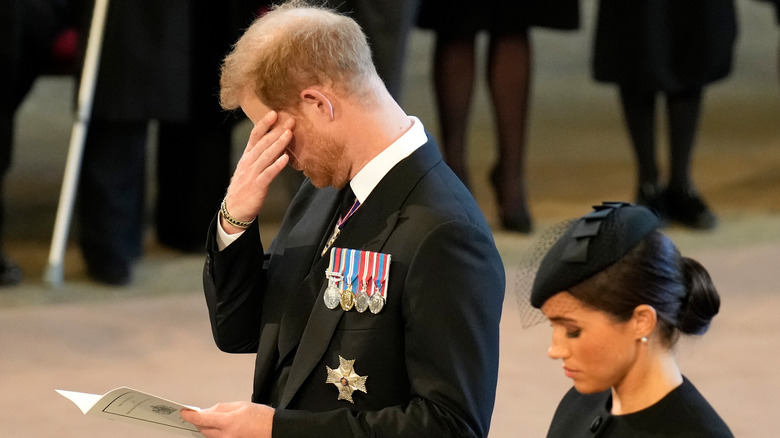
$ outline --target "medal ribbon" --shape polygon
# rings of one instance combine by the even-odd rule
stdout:
[[[342,280],[338,288],[342,291],[346,289],[346,264],[347,250],[342,248],[337,248],[337,250],[340,254],[339,259],[340,263],[339,270],[342,275]]]
[[[347,214],[339,218],[335,227],[331,235],[326,243],[321,255],[322,257],[326,254],[328,250],[333,244],[339,235],[341,230],[345,223],[355,212],[361,205],[358,199],[356,198]]]
[[[377,270],[377,274],[375,278],[376,286],[374,293],[378,292],[384,297],[386,296],[386,292],[384,289],[385,278],[387,274],[388,268],[388,264],[386,259],[389,257],[387,254],[382,254],[378,253],[378,262],[376,265]]]
[[[345,223],[356,211],[360,206],[361,205],[359,201],[356,198],[353,204],[347,214],[340,218],[337,222],[337,227],[339,230],[343,227]]]
[[[369,263],[367,263],[368,251],[359,251],[359,261],[360,283],[360,290],[366,290],[367,294],[367,285],[371,277],[369,277]]]
[[[333,278],[333,274],[337,273],[338,254],[337,252],[338,248],[332,248],[331,251],[330,260],[327,272],[328,278]]]
[[[384,267],[384,271],[383,273],[381,282],[383,286],[382,292],[382,296],[386,298],[387,296],[389,281],[389,268],[391,260],[391,254],[381,254],[385,259],[384,264],[383,262]]]
[[[353,284],[358,275],[358,267],[355,261],[355,254],[356,250],[352,249],[348,249],[344,251],[349,254],[349,271],[347,277],[347,282],[348,280],[347,287]],[[354,294],[354,287],[353,292]]]
[[[380,270],[379,263],[377,263],[379,259],[379,252],[375,252],[370,254],[373,259],[371,262],[371,277],[375,280],[379,280]],[[378,282],[374,283],[372,280],[371,284],[369,296],[373,296],[374,292],[378,291],[381,286]]]

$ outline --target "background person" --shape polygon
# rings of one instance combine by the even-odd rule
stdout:
[[[114,0],[109,3],[104,38],[96,84],[93,110],[86,138],[78,192],[77,225],[80,246],[90,277],[105,284],[124,285],[131,281],[134,264],[143,254],[147,218],[147,145],[150,121],[158,120],[156,186],[153,220],[160,244],[186,252],[203,252],[203,240],[214,211],[218,208],[231,173],[231,133],[237,119],[226,117],[211,97],[217,93],[219,62],[244,26],[248,25],[257,9],[257,1],[233,0],[225,2],[193,2],[185,0]],[[87,0],[84,15],[90,16],[92,3]]]
[[[5,196],[3,192],[5,177],[11,166],[13,153],[15,121],[17,111],[39,76],[60,66],[55,65],[57,60],[53,49],[58,38],[72,21],[71,10],[71,2],[64,0],[11,0],[6,2],[0,15],[0,62],[2,74],[0,97],[0,287],[15,285],[22,281],[22,272],[18,265],[2,251],[2,240],[4,236],[5,212]]]
[[[593,49],[593,76],[596,81],[618,84],[621,105],[637,164],[636,202],[655,210],[664,222],[671,221],[695,229],[711,229],[717,226],[717,218],[704,201],[693,181],[691,167],[705,86],[730,75],[736,32],[734,0],[694,0],[690,1],[658,0],[640,1],[600,0]],[[668,176],[660,173],[656,155],[656,100],[659,95],[665,97],[668,119],[669,159]]]
[[[579,27],[579,3],[575,0],[488,0],[479,2],[434,0],[421,0],[418,27],[435,30],[436,38],[434,53],[433,78],[442,142],[445,159],[464,183],[470,185],[467,158],[468,118],[471,106],[476,72],[476,41],[479,32],[487,31],[489,38],[486,73],[495,119],[498,156],[490,177],[497,201],[501,226],[505,229],[523,233],[531,233],[532,223],[527,200],[526,179],[526,128],[532,71],[532,49],[529,32],[533,26],[557,29],[575,29]]]

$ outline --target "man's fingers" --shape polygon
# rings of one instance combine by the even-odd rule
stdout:
[[[278,119],[278,113],[274,111],[269,111],[266,115],[255,124],[250,134],[245,151],[251,150],[271,128],[275,124]]]
[[[258,176],[256,182],[261,185],[266,186],[270,184],[282,171],[287,165],[289,161],[289,156],[286,154],[282,154],[269,166],[261,173]]]
[[[255,150],[259,145],[261,150],[256,153],[262,153],[263,149],[267,148],[269,144],[287,130],[292,130],[295,124],[295,120],[289,116],[285,121],[280,121],[279,115],[275,111],[271,111],[255,124],[250,134],[244,153]]]
[[[182,419],[193,424],[199,428],[209,429],[210,428],[217,428],[221,427],[221,421],[225,412],[226,413],[235,410],[236,408],[233,403],[219,403],[209,408],[198,411],[187,408],[180,409],[180,414]]]
[[[276,123],[271,130],[266,131],[270,124],[277,119],[276,113],[269,113],[258,122],[252,131],[248,144],[235,170],[225,198],[230,198],[228,205],[232,216],[239,220],[250,220],[256,216],[262,208],[265,197],[271,183],[289,162],[289,157],[285,154],[285,150],[293,139],[292,128],[296,122],[291,118],[281,123]]]
[[[277,164],[279,159],[282,157],[286,157],[285,150],[291,141],[293,136],[291,130],[285,130],[279,137],[275,139],[273,143],[268,146],[254,161],[251,165],[253,172],[259,176],[268,171]],[[286,165],[287,161],[283,163]]]
[[[201,412],[191,409],[185,408],[180,410],[180,414],[183,420],[193,424],[199,428],[203,427],[205,426],[202,411]]]

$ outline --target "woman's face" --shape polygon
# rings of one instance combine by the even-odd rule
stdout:
[[[620,386],[630,375],[637,360],[638,346],[637,337],[631,322],[617,322],[607,313],[590,307],[567,292],[560,292],[547,300],[541,308],[553,327],[552,343],[548,350],[548,355],[554,359],[561,359],[565,375],[573,380],[574,386],[579,392],[584,394],[600,392],[615,386]]]

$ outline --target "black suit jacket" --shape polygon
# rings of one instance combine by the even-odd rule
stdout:
[[[341,192],[331,188],[317,189],[306,181],[290,206],[280,230],[268,251],[264,251],[255,225],[222,252],[216,250],[214,222],[204,272],[204,287],[217,346],[227,352],[257,352],[253,401],[275,406],[274,436],[342,437],[347,436],[487,436],[494,401],[498,368],[499,324],[505,285],[505,273],[489,227],[470,193],[444,163],[435,144],[430,142],[396,165],[382,180],[344,227],[334,246],[392,254],[386,306],[380,314],[328,310],[323,301],[328,257],[319,257],[334,222]],[[338,399],[337,387],[326,383],[326,366],[337,369],[340,357],[354,361],[355,373],[367,377],[367,393],[354,392],[354,404]]]

